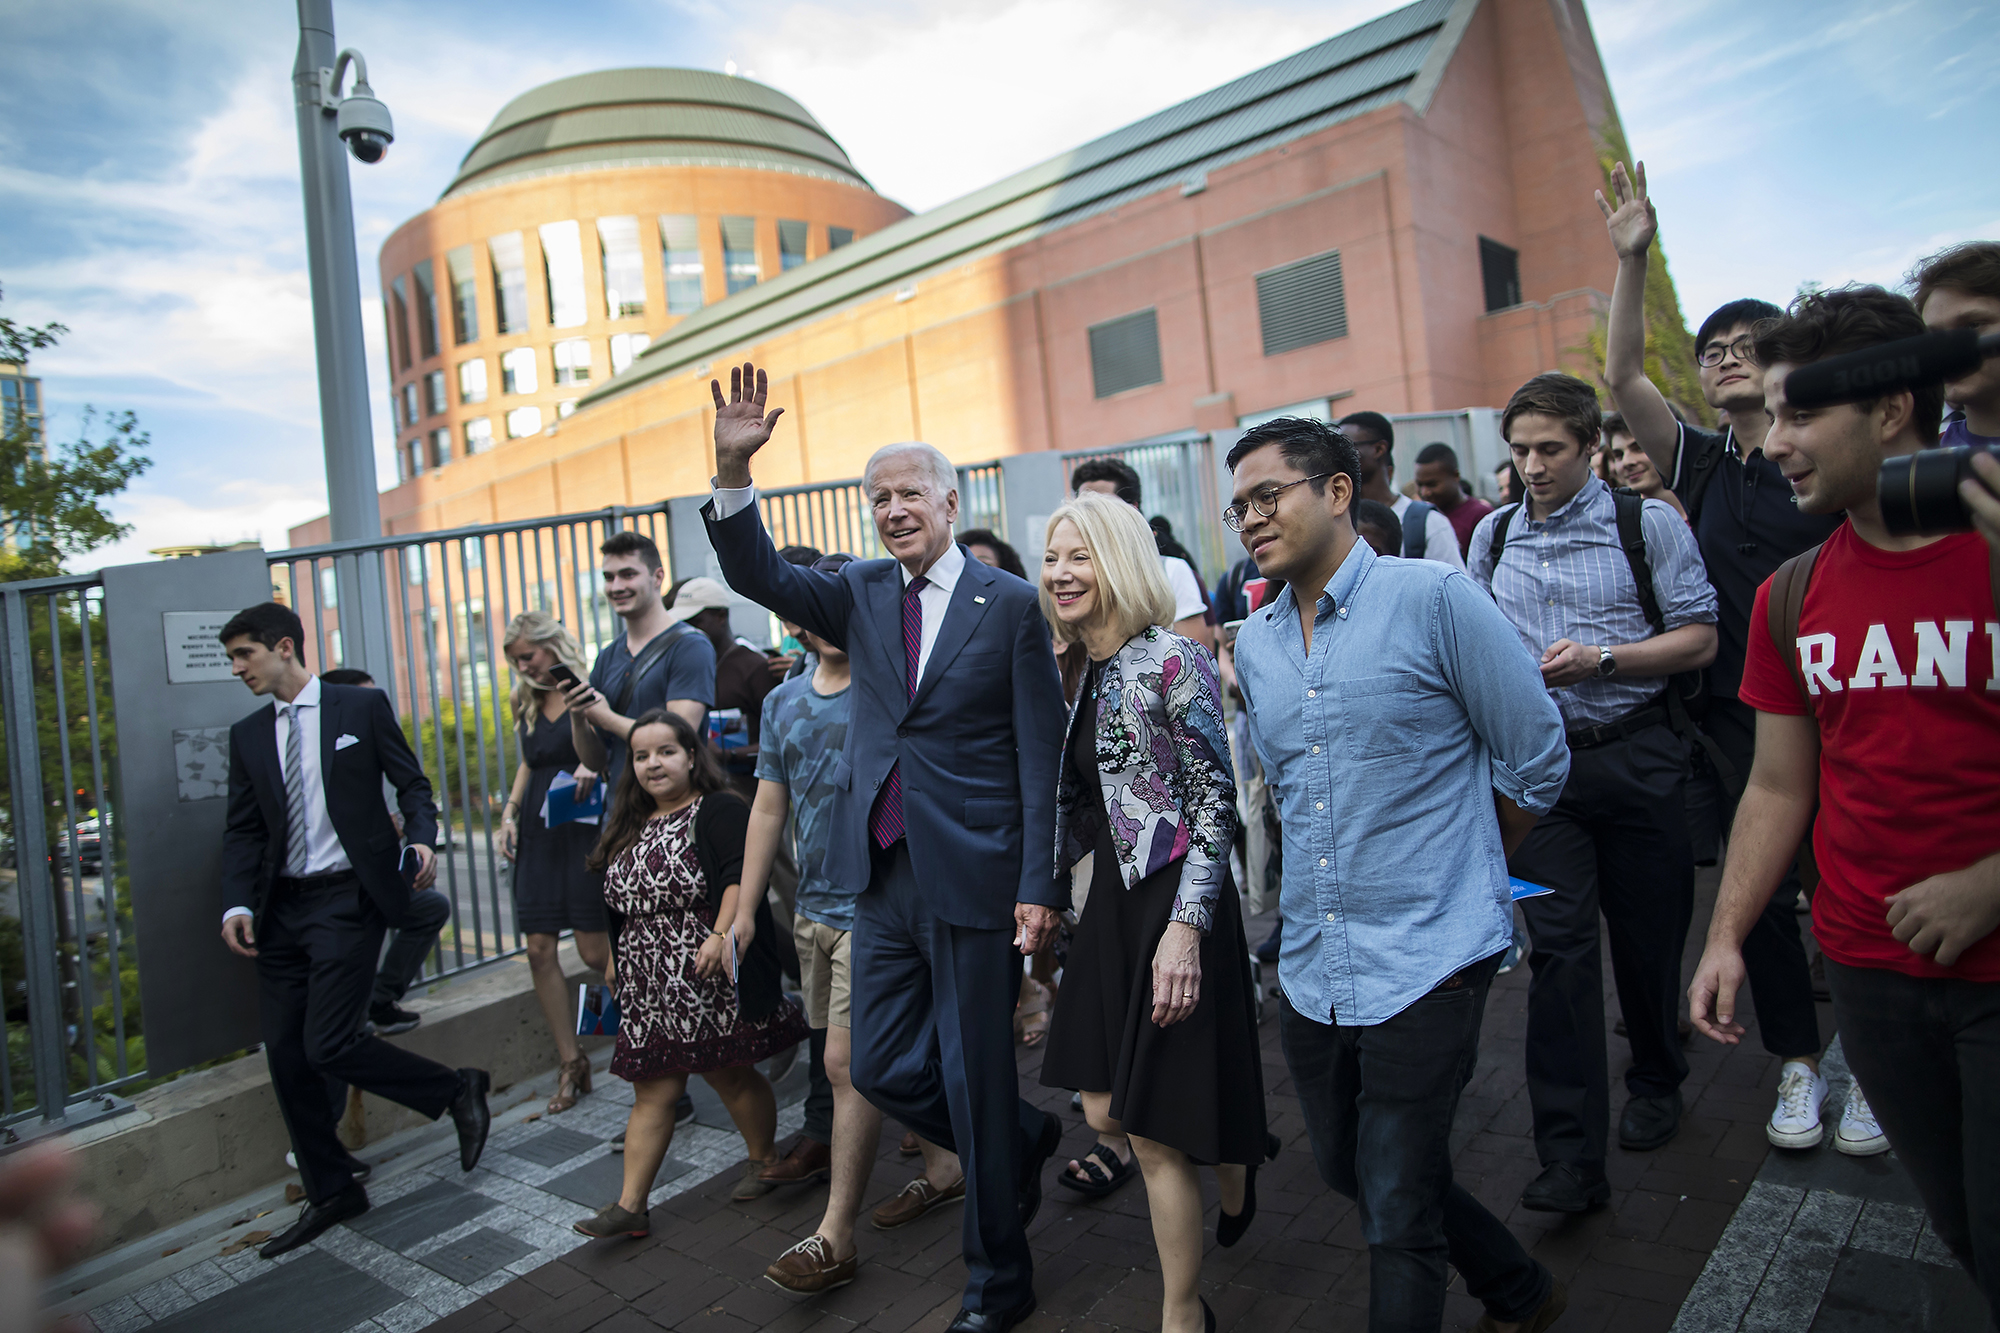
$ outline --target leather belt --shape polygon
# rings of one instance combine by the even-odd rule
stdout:
[[[1569,746],[1572,750],[1597,748],[1626,738],[1635,733],[1656,725],[1664,725],[1670,721],[1668,709],[1655,701],[1612,721],[1598,726],[1570,728],[1566,733]]]
[[[274,876],[274,886],[285,887],[296,893],[307,894],[329,890],[359,878],[352,869],[323,874],[297,877]]]

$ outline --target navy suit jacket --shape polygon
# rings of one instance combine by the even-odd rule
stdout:
[[[848,651],[853,676],[846,753],[835,769],[836,795],[824,871],[837,883],[860,891],[871,881],[870,811],[890,769],[900,763],[908,850],[926,902],[939,918],[957,926],[1011,930],[1015,902],[1065,907],[1068,893],[1052,883],[1056,784],[1066,713],[1049,632],[1032,585],[967,556],[914,698],[907,688],[901,613],[903,582],[896,560],[855,561],[834,574],[794,566],[777,555],[755,504],[718,522],[712,502],[702,511],[725,577],[732,589]]]
[[[392,927],[402,921],[410,891],[399,870],[400,840],[381,795],[385,775],[395,788],[409,844],[435,845],[438,824],[430,785],[400,727],[386,693],[379,689],[321,683],[319,728],[322,787],[333,828],[364,890]],[[269,703],[231,726],[229,788],[222,868],[224,906],[250,906],[260,930],[272,879],[283,870],[289,831],[289,815],[276,740],[275,705]],[[357,743],[337,749],[341,735],[354,735]]]

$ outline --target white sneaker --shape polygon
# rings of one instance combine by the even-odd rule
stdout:
[[[1840,1152],[1854,1156],[1871,1156],[1887,1152],[1891,1146],[1887,1137],[1880,1128],[1858,1083],[1854,1083],[1850,1087],[1836,1135],[1834,1147]]]
[[[1777,1102],[1766,1128],[1767,1138],[1775,1146],[1797,1149],[1811,1148],[1819,1144],[1823,1139],[1822,1107],[1828,1091],[1827,1080],[1803,1061],[1787,1061],[1782,1068]]]
[[[285,1155],[285,1160],[288,1167],[294,1170],[298,1169],[296,1154],[292,1151],[287,1151]]]

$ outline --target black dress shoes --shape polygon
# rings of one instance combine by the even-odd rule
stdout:
[[[1036,1310],[1036,1297],[1031,1293],[1023,1304],[1013,1311],[999,1312],[973,1311],[961,1308],[955,1319],[947,1326],[946,1333],[1006,1333],[1028,1318]]]
[[[1057,1116],[1045,1113],[1044,1125],[1039,1138],[1025,1157],[1017,1185],[1017,1196],[1021,1226],[1024,1230],[1031,1224],[1041,1205],[1043,1194],[1042,1178],[1045,1166],[1060,1146],[1062,1126]],[[1033,1304],[1031,1300],[1027,1309],[1032,1310]]]
[[[1620,1118],[1619,1141],[1621,1147],[1633,1151],[1651,1151],[1663,1146],[1675,1137],[1680,1126],[1683,1099],[1678,1089],[1662,1097],[1631,1097]]]
[[[490,1088],[490,1077],[487,1071],[470,1068],[459,1069],[460,1089],[448,1108],[458,1133],[462,1171],[470,1172],[479,1161],[489,1133],[491,1117],[487,1094]]]
[[[302,1208],[299,1218],[291,1227],[265,1244],[259,1252],[262,1258],[273,1259],[310,1243],[330,1228],[367,1212],[371,1206],[365,1191],[359,1184],[352,1184],[323,1203],[309,1203]]]
[[[1574,1164],[1559,1161],[1549,1166],[1524,1189],[1521,1206],[1532,1211],[1578,1214],[1591,1211],[1606,1204],[1610,1193],[1608,1182],[1600,1173],[1586,1174]]]

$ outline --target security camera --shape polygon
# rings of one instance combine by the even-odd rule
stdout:
[[[336,131],[357,160],[369,164],[380,161],[394,137],[392,118],[387,108],[376,96],[368,81],[366,64],[359,52],[349,49],[341,52],[333,68],[320,70],[322,110],[336,114]],[[342,98],[339,90],[349,64],[354,67],[355,81],[352,93]]]
[[[392,119],[386,106],[374,96],[371,87],[364,81],[357,81],[354,93],[341,101],[337,115],[337,132],[355,158],[362,162],[371,164],[381,160],[394,137]]]

